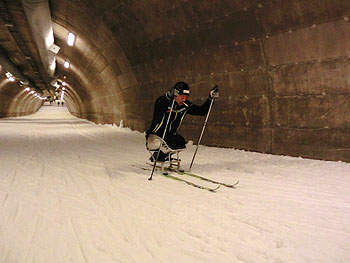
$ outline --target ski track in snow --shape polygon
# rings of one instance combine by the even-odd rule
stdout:
[[[97,125],[70,115],[65,107],[43,106],[38,113],[28,116],[0,120],[0,262],[8,263],[71,262],[77,263],[84,262],[168,262],[273,263],[346,263],[350,262],[350,164],[262,154],[236,150],[200,146],[192,172],[217,180],[229,183],[241,180],[236,189],[222,187],[214,194],[155,174],[153,182],[148,181],[149,171],[142,170],[132,165],[143,166],[148,158],[143,134],[129,129],[108,125]],[[196,146],[190,145],[181,154],[184,169],[188,167]],[[206,185],[212,184],[185,176],[185,178]]]

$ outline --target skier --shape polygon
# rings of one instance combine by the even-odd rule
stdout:
[[[186,143],[184,137],[177,133],[178,130],[186,114],[204,116],[207,114],[211,103],[211,100],[219,97],[218,87],[216,86],[210,91],[208,99],[200,106],[194,104],[187,100],[190,93],[189,85],[182,81],[175,83],[173,88],[164,95],[156,99],[154,106],[154,110],[153,119],[149,129],[146,132],[146,144],[152,143],[151,140],[154,140],[155,134],[158,139],[162,138],[169,115],[171,114],[165,134],[164,140],[169,147],[174,150],[185,148]],[[167,161],[167,155],[162,147],[157,161],[162,162]],[[158,152],[156,151],[150,159],[153,162],[156,158]],[[173,105],[173,99],[175,100]],[[174,108],[171,108],[172,104]]]

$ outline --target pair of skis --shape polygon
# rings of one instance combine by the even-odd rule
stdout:
[[[217,185],[213,187],[204,186],[193,182],[168,173],[160,173],[161,175],[170,179],[171,179],[185,183],[194,187],[212,192],[214,192],[220,188],[222,186],[229,188],[235,188],[235,186],[240,182],[238,181],[237,181],[233,184],[229,184],[218,181],[204,177],[200,175],[189,172],[188,172],[181,170],[176,170],[178,169],[167,167],[169,168],[165,168],[169,173],[173,172],[180,175],[184,175],[195,178],[215,184]],[[142,169],[150,171],[151,169],[147,167],[148,168],[142,167],[138,167]],[[159,167],[157,166],[157,168],[161,168]]]
[[[222,186],[233,188],[240,182],[238,181],[234,184],[228,184],[217,181],[188,172],[171,168],[170,166],[167,170],[180,174],[185,175],[216,184],[216,187],[209,187],[197,184],[185,179],[163,172],[161,174],[166,177],[169,178],[186,183],[186,184],[191,185],[197,188],[204,189],[209,191],[214,192]],[[210,96],[212,96],[210,105],[208,111],[197,145],[194,155],[191,162],[189,170],[191,170],[201,140],[206,126],[208,121],[209,115],[211,111],[213,103],[215,98],[218,98],[219,93],[219,89],[216,84],[211,91]],[[175,101],[175,96],[179,95],[177,90],[174,87],[173,92],[173,98],[170,110],[162,137],[162,141],[164,141],[171,114],[172,113]],[[161,143],[158,149],[157,155],[154,161],[152,170],[151,174],[148,180],[152,180],[153,174],[157,165],[158,160],[161,147]]]

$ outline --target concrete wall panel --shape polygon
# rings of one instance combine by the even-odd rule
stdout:
[[[342,95],[321,95],[319,96],[302,96],[290,97],[276,98],[273,103],[274,107],[274,119],[277,126],[290,127],[319,128],[329,128],[350,129],[350,118],[346,118],[350,110],[350,97]]]
[[[264,1],[259,1],[259,15],[261,19],[262,26],[267,34],[276,32],[287,31],[290,29],[307,27],[315,24],[319,24],[332,21],[337,20],[350,15],[350,2],[346,0],[321,0],[323,1],[315,0],[310,0],[306,1],[302,0],[268,0]]]
[[[316,156],[320,159],[331,160],[343,160],[348,161],[350,158],[350,150],[348,146],[350,145],[350,137],[349,128],[347,131],[335,129],[304,129],[282,128],[280,129],[275,129],[274,134],[274,141],[272,149],[272,152],[279,154],[305,157],[312,158]]]
[[[302,94],[306,95],[335,94],[350,94],[350,59],[347,57],[341,57],[341,58],[318,61],[314,61],[300,64],[282,65],[274,68],[270,70],[271,77],[273,80],[273,89],[275,93],[281,96],[296,95]]]
[[[246,127],[231,125],[219,125],[211,122],[208,123],[206,131],[202,139],[202,144],[210,146],[229,147],[256,151],[263,152],[270,152],[271,144],[270,146],[271,138],[271,130],[266,128]],[[191,134],[191,138],[195,143],[198,141],[203,123],[201,122],[197,122],[193,125],[184,124],[181,134],[187,137]],[[223,136],[224,133],[228,136]]]
[[[122,120],[126,126],[143,131],[148,127],[152,117],[154,100],[168,90],[179,80],[187,81],[191,87],[190,101],[200,104],[207,98],[210,89],[215,83],[220,86],[221,99],[215,102],[203,143],[213,145],[280,154],[287,154],[312,158],[350,160],[348,155],[349,107],[350,5],[350,1],[314,0],[307,1],[299,0],[234,1],[224,0],[200,1],[191,0],[103,1],[83,0],[79,1],[53,1],[53,19],[65,28],[74,30],[78,34],[77,49],[63,50],[61,55],[72,56],[73,64],[80,65],[78,70],[73,67],[67,77],[72,79],[76,90],[74,101],[80,102],[75,114],[97,122],[118,123]],[[183,124],[181,131],[187,138],[195,140],[200,131],[203,119],[189,116]],[[64,42],[64,35],[59,38]]]
[[[291,64],[300,62],[333,58],[350,55],[350,22],[343,20],[321,24],[282,33],[265,39],[264,44],[268,62],[272,65]]]

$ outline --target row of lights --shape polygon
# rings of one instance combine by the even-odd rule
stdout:
[[[75,35],[73,33],[69,32],[67,38],[67,43],[69,46],[73,46],[75,42]],[[59,99],[63,100],[65,93],[65,87],[66,83],[64,82],[62,82],[62,86],[63,86],[61,94],[61,98]],[[70,66],[70,64],[68,60],[67,59],[64,63],[64,67],[68,69]]]
[[[63,81],[61,85],[63,86],[62,89],[60,100],[63,100],[66,88],[65,89],[66,84],[67,83]]]
[[[35,93],[36,92],[32,90],[31,92],[31,89],[29,87],[25,87],[25,91],[28,91],[29,93],[30,94],[37,98],[41,100],[46,100],[46,97],[41,97],[39,94]]]
[[[67,40],[67,44],[70,46],[73,46],[75,41],[75,36],[73,33],[69,32]],[[26,92],[27,91],[34,96],[42,100],[47,99],[44,97],[42,97],[33,91],[32,90],[31,92],[29,87],[25,87]],[[10,72],[6,72],[5,75],[10,82],[14,82],[16,80],[15,78]],[[70,66],[70,64],[67,60],[64,62],[64,66],[65,68],[69,68]],[[65,89],[65,87],[62,88],[61,100],[63,100]],[[65,82],[63,82],[62,85],[65,86]],[[20,82],[23,84],[23,83],[21,80]]]
[[[26,92],[27,91],[35,97],[39,99],[44,100],[46,99],[46,97],[42,97],[38,94],[34,92],[36,91],[30,91],[32,90],[28,87],[25,87]],[[6,72],[5,75],[10,82],[14,82],[16,79],[10,72]],[[20,82],[23,86],[23,82],[21,81]]]
[[[6,72],[8,73],[5,73],[5,75],[8,79],[10,82],[14,82],[15,81],[15,77],[9,72]]]
[[[68,35],[67,39],[67,43],[69,46],[73,46],[75,42],[75,35],[73,33],[69,32]],[[64,67],[67,68],[71,67],[70,66],[69,60],[68,62],[67,59],[64,63]]]

